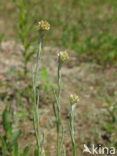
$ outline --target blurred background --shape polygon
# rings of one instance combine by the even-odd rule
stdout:
[[[63,66],[62,71],[62,101],[61,99],[63,122],[66,128],[65,139],[65,146],[67,150],[67,156],[72,156],[72,151],[67,122],[69,111],[68,96],[72,93],[79,93],[80,100],[77,106],[75,116],[75,135],[78,148],[77,153],[82,156],[82,152],[84,143],[91,147],[93,142],[97,147],[100,144],[108,147],[117,146],[117,76],[117,0],[111,0],[50,0],[0,0],[0,135],[4,135],[2,124],[2,113],[5,107],[11,105],[13,109],[13,115],[15,119],[13,122],[14,129],[21,129],[22,133],[19,139],[20,149],[22,149],[26,144],[35,142],[31,113],[33,100],[31,96],[32,94],[32,65],[35,61],[37,48],[37,43],[39,35],[36,29],[37,21],[44,20],[50,21],[51,29],[45,36],[43,44],[43,53],[39,85],[40,91],[41,130],[46,133],[46,141],[45,145],[48,156],[55,156],[56,146],[55,144],[56,140],[56,131],[52,109],[52,103],[54,99],[51,89],[53,85],[56,90],[57,73],[57,55],[58,51],[66,49],[68,50],[70,57],[69,62]],[[32,151],[31,149],[28,156],[32,155]]]

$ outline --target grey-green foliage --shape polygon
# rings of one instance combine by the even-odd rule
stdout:
[[[73,156],[76,156],[76,144],[75,140],[74,127],[74,116],[75,104],[71,106],[70,114],[69,121],[69,127],[71,138],[72,145],[73,151]]]
[[[53,90],[54,95],[55,99],[55,102],[53,102],[53,110],[55,118],[56,127],[57,139],[57,156],[61,156],[62,154],[65,155],[65,149],[63,145],[64,137],[64,127],[61,122],[61,100],[60,102],[61,98],[61,71],[62,63],[60,59],[60,57],[58,57],[58,64],[57,79],[57,95],[54,89]],[[62,128],[62,136],[60,136],[61,130],[61,126]]]
[[[39,137],[41,137],[40,132],[40,116],[39,105],[40,99],[39,94],[39,90],[37,86],[38,86],[38,79],[40,70],[41,54],[42,50],[41,52],[42,46],[42,40],[44,36],[43,32],[41,30],[40,35],[38,43],[40,45],[38,45],[39,47],[37,55],[36,67],[35,71],[33,68],[33,125],[35,133],[36,139],[36,144],[34,152],[34,156],[43,156],[42,151],[44,148],[44,133],[42,139]]]

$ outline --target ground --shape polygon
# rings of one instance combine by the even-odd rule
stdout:
[[[114,102],[115,94],[112,92],[117,91],[117,68],[113,67],[105,68],[105,69],[99,65],[85,62],[80,62],[79,58],[77,57],[75,52],[70,52],[70,59],[68,63],[63,65],[62,70],[62,79],[63,85],[61,102],[62,108],[63,123],[65,123],[65,143],[67,148],[68,154],[66,155],[70,156],[71,150],[70,140],[67,122],[69,114],[69,108],[70,108],[68,96],[72,93],[78,93],[80,100],[75,111],[75,129],[76,141],[78,145],[78,155],[82,155],[83,143],[88,144],[89,146],[93,143],[107,145],[109,144],[109,134],[104,131],[101,125],[103,122],[105,117],[103,111],[107,106],[106,99],[108,95]],[[27,84],[26,85],[22,76],[22,69],[23,59],[20,52],[22,46],[14,42],[16,41],[3,41],[1,44],[0,63],[1,61],[0,72],[0,84],[1,88],[0,93],[1,100],[0,105],[0,112],[2,112],[5,107],[8,103],[12,103],[14,111],[18,113],[16,120],[16,126],[22,130],[22,134],[19,140],[21,148],[22,149],[26,144],[35,143],[34,130],[33,132],[32,116],[30,116],[30,108],[32,104],[27,94],[26,90]],[[55,152],[56,148],[55,145],[56,135],[56,131],[54,123],[54,118],[52,110],[52,99],[53,99],[51,91],[48,94],[43,87],[41,93],[41,97],[40,110],[42,115],[40,124],[41,126],[41,131],[45,133],[46,140],[45,145],[48,150],[48,155],[55,156]],[[43,49],[42,64],[47,67],[48,76],[51,82],[56,83],[57,63],[57,54],[58,48],[45,47]],[[27,68],[29,68],[29,76],[30,80],[28,80],[31,84],[31,65],[35,59],[35,55]],[[0,130],[2,135],[2,124]],[[32,155],[31,150],[29,155]],[[1,122],[1,116],[0,119]]]

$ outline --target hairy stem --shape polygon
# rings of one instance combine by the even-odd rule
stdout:
[[[61,63],[59,57],[58,59],[58,88],[57,101],[57,108],[58,112],[57,117],[57,155],[60,156],[61,155],[60,148],[60,125],[61,116],[61,112],[60,108],[61,110],[60,105],[60,101],[61,87]]]
[[[73,152],[73,156],[76,156],[76,146],[74,132],[74,107],[72,104],[71,109],[69,122],[69,126],[71,138],[72,142]]]
[[[32,74],[34,74],[33,79],[33,86],[34,102],[34,109],[33,116],[34,126],[34,130],[36,135],[36,139],[38,148],[38,156],[40,156],[40,150],[41,152],[40,145],[40,134],[39,119],[39,90],[37,88],[37,81],[39,73],[40,64],[41,58],[41,47],[43,35],[41,34],[40,33],[39,43],[38,41],[39,46],[37,56],[36,69],[34,73]]]

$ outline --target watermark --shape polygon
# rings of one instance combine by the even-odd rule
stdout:
[[[98,145],[98,147],[96,147],[93,143],[90,148],[85,144],[84,145],[83,153],[96,154],[98,155],[99,154],[103,155],[104,154],[110,155],[108,154],[112,155],[116,153],[115,147],[109,147],[111,148],[107,147],[103,147],[102,145]]]

